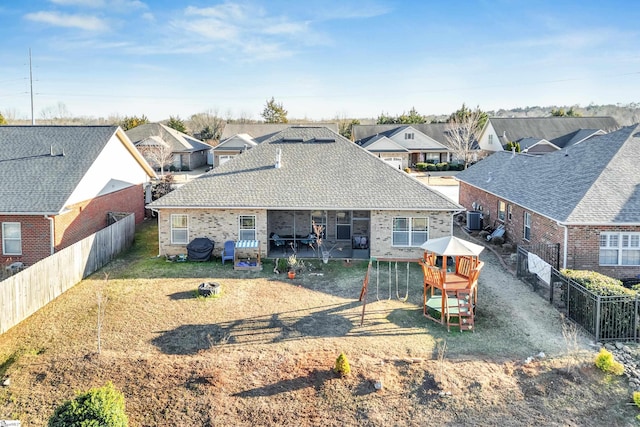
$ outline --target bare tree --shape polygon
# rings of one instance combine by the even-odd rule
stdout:
[[[470,163],[474,161],[477,153],[476,147],[478,138],[482,130],[482,124],[487,114],[483,112],[478,107],[474,110],[466,109],[464,105],[462,109],[452,115],[447,123],[445,131],[445,136],[449,144],[449,147],[453,152],[456,159],[463,162],[465,170]]]
[[[106,308],[108,299],[104,292],[104,288],[106,287],[109,278],[109,274],[105,272],[104,287],[99,287],[96,292],[97,308],[97,350],[98,354],[101,354],[101,334],[106,312]]]
[[[164,176],[164,169],[170,162],[173,156],[172,150],[170,146],[164,142],[151,138],[147,138],[137,145],[137,148],[150,165],[155,168],[159,168],[162,176]]]
[[[191,130],[193,135],[202,140],[210,143],[219,140],[225,125],[225,121],[219,114],[218,110],[207,110],[205,112],[194,114],[189,118],[188,126]]]

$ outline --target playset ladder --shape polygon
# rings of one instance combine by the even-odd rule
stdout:
[[[445,315],[446,317],[447,329],[450,330],[450,326],[458,326],[460,331],[470,330],[474,331],[474,317],[472,299],[472,291],[468,289],[464,289],[462,290],[450,290],[446,292],[447,300],[445,308],[446,312]]]

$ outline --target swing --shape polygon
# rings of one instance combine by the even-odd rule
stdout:
[[[399,280],[398,265],[398,261],[395,261],[395,274],[396,294],[396,298],[404,302],[408,301],[409,285],[409,262],[406,263],[407,268],[406,279],[406,290],[405,295],[402,299],[399,294]],[[392,261],[388,261],[388,300],[391,300],[392,296]],[[380,275],[380,264],[379,260],[376,260],[376,297],[377,301],[380,301],[379,295]]]
[[[409,287],[409,283],[410,265],[408,261],[406,264],[406,290],[405,295],[402,299],[399,295],[399,286],[398,273],[398,269],[397,260],[396,262],[396,297],[403,302],[406,302],[408,299]]]

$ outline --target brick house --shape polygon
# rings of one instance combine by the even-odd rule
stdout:
[[[178,131],[160,123],[147,123],[135,127],[126,131],[126,134],[136,147],[140,148],[142,153],[148,157],[146,161],[159,170],[161,165],[154,163],[158,157],[166,157],[170,164],[163,165],[165,169],[172,166],[177,170],[193,170],[207,165],[209,153],[213,147],[189,135]],[[153,150],[167,151],[167,155],[153,156],[149,156],[142,147]]]
[[[459,202],[470,211],[481,211],[484,225],[496,226],[502,223],[505,227],[507,240],[519,245],[546,244],[560,244],[560,267],[566,268],[597,271],[612,277],[631,278],[640,275],[640,170],[637,165],[640,148],[640,126],[635,125],[608,134],[591,138],[579,144],[542,156],[497,152],[455,176],[460,182]]]
[[[416,163],[427,162],[438,163],[451,161],[454,154],[450,148],[446,136],[446,124],[414,124],[408,125],[387,124],[383,125],[353,125],[353,138],[356,143],[399,169],[403,169],[407,167],[414,167]]]
[[[110,213],[135,213],[138,224],[144,219],[144,186],[156,175],[135,148],[122,129],[116,126],[0,126],[0,176],[4,185],[0,190],[0,238],[2,245],[0,262],[4,265],[19,261],[28,266],[92,234],[108,225]]]
[[[325,127],[297,126],[284,129],[242,154],[148,205],[158,213],[160,255],[174,255],[186,252],[185,247],[193,238],[207,237],[215,242],[214,255],[218,256],[226,240],[259,240],[262,256],[277,257],[287,253],[288,248],[296,249],[300,256],[313,256],[308,250],[308,238],[314,223],[323,228],[324,243],[334,249],[332,256],[336,258],[367,257],[371,256],[416,259],[423,255],[420,245],[428,239],[452,235],[453,214],[463,211],[461,207],[404,172],[392,167],[364,149]],[[288,244],[283,247],[277,245],[280,238]],[[360,248],[363,236],[367,244]]]

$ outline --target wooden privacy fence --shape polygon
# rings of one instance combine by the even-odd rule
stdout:
[[[42,260],[5,280],[0,282],[0,333],[3,333],[43,307],[57,297],[89,275],[109,263],[121,252],[132,245],[135,233],[135,215],[131,214],[123,219],[96,233]]]
[[[636,295],[627,295],[605,296],[596,294],[575,281],[565,276],[556,268],[550,266],[549,302],[554,305],[568,318],[580,326],[598,342],[617,341],[640,341],[640,297]],[[517,276],[523,281],[532,285],[534,289],[544,283],[536,275],[530,273],[526,262],[528,254],[526,248],[519,246]]]

